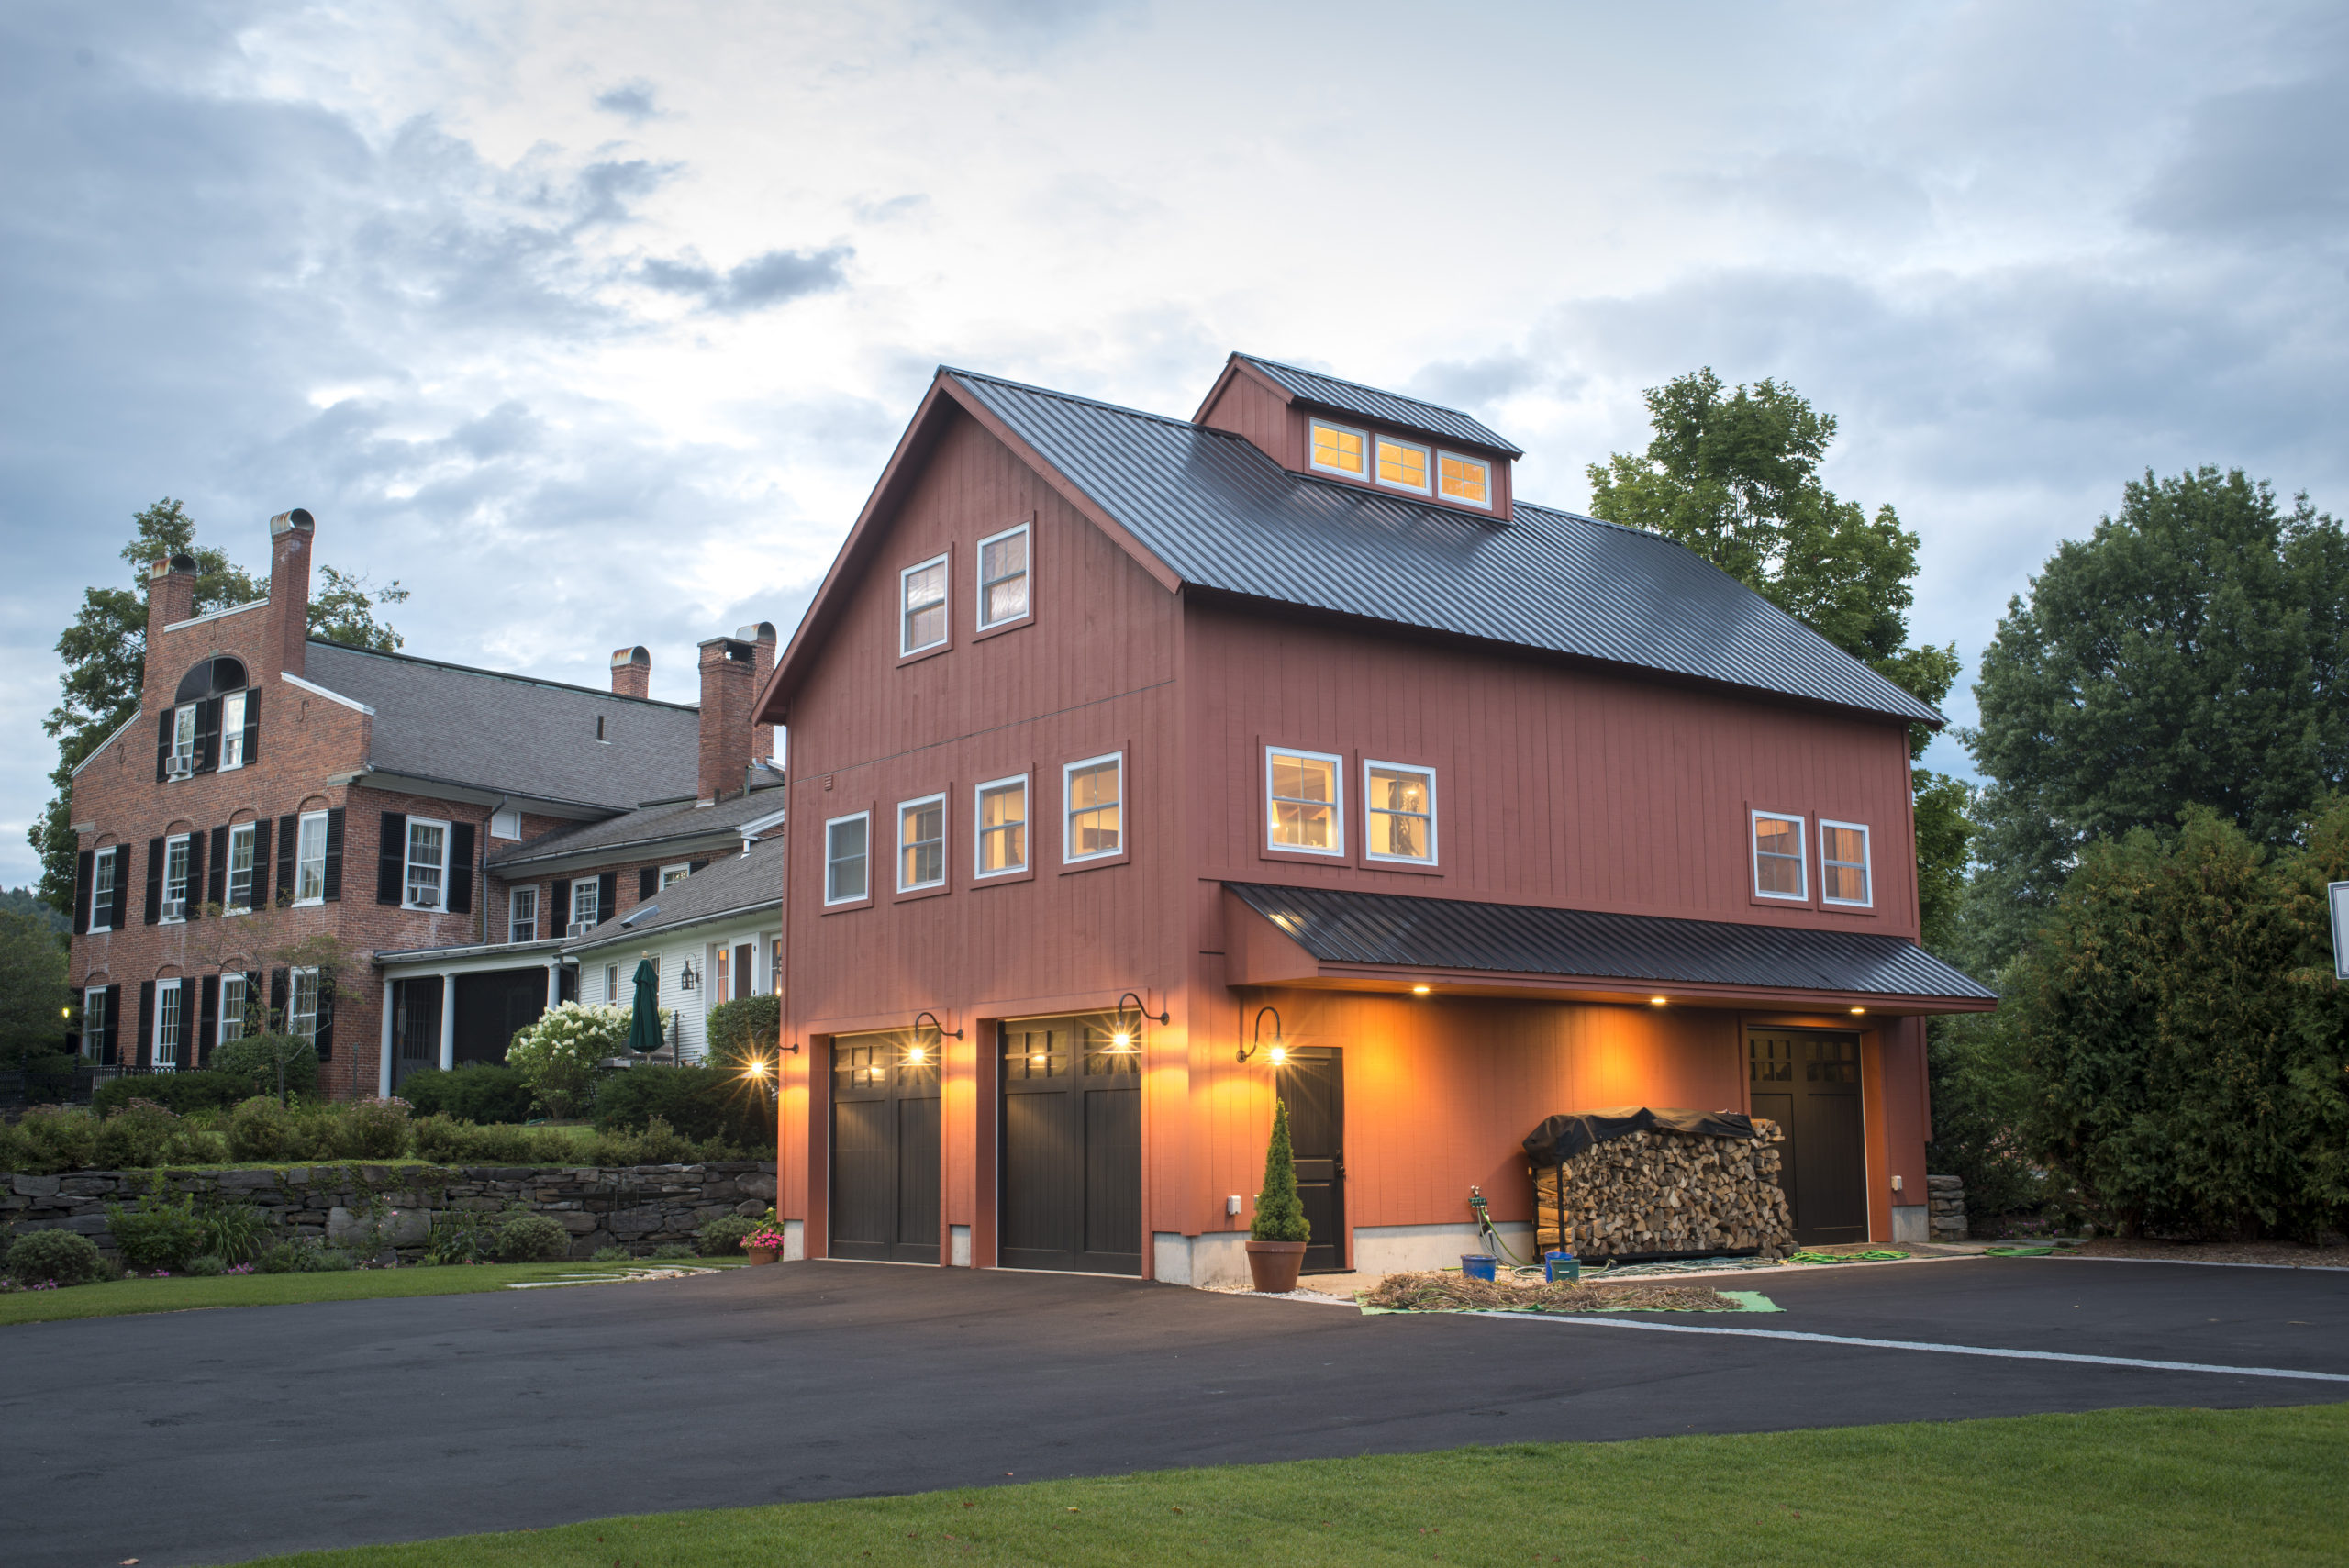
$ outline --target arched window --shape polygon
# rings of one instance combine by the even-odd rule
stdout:
[[[258,692],[248,688],[248,673],[240,659],[224,655],[200,661],[187,671],[176,690],[173,706],[161,716],[158,743],[157,779],[161,782],[243,766],[253,760],[258,740]]]
[[[242,689],[248,684],[245,667],[239,660],[228,656],[218,656],[197,662],[187,672],[179,684],[174,699],[175,703],[185,704]]]

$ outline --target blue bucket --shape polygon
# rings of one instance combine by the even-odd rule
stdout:
[[[1497,1258],[1489,1254],[1465,1254],[1461,1256],[1461,1266],[1464,1278],[1494,1282],[1497,1277]]]
[[[1553,1251],[1544,1253],[1544,1278],[1548,1283],[1557,1283],[1561,1281],[1578,1282],[1581,1271],[1578,1258],[1571,1252]]]

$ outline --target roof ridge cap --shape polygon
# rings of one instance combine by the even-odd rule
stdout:
[[[940,373],[968,379],[991,383],[1026,392],[1176,427],[1191,432],[1220,436],[1245,440],[1235,433],[1216,428],[1177,417],[1165,415],[985,373],[974,372],[942,364],[939,367]]]

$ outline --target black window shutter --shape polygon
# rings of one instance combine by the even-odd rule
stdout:
[[[653,898],[658,891],[658,868],[647,866],[640,871],[638,901],[642,902]]]
[[[290,898],[294,889],[295,874],[295,858],[298,849],[298,814],[285,814],[278,818],[278,841],[276,868],[276,897],[280,899]]]
[[[121,986],[117,984],[106,987],[106,1023],[99,1049],[101,1064],[117,1065],[120,1027]]]
[[[330,968],[320,968],[317,977],[317,1020],[314,1046],[318,1061],[323,1063],[331,1059],[335,998],[334,974]]]
[[[473,904],[473,856],[475,839],[475,825],[466,822],[457,822],[451,825],[444,890],[446,908],[451,913],[471,914]]]
[[[258,713],[261,692],[258,688],[250,688],[245,695],[245,713],[242,745],[242,761],[248,766],[257,760],[259,726]]]
[[[162,783],[167,778],[166,766],[171,752],[174,729],[175,709],[166,708],[161,715],[156,763],[156,782]]]
[[[201,830],[194,830],[188,835],[187,865],[184,918],[192,921],[201,919],[201,907],[206,888],[205,873],[205,854],[206,834]]]
[[[77,856],[73,931],[75,935],[86,934],[89,929],[93,893],[95,856],[94,851],[83,851]]]
[[[201,1068],[217,1034],[220,978],[217,974],[203,977],[201,984],[198,1031],[192,1049],[184,1052],[186,1065]]]
[[[709,863],[707,858],[688,862],[688,874],[696,873]]]
[[[289,970],[280,967],[270,971],[270,985],[271,1031],[282,1033],[290,1029],[291,1021],[287,1014]]]
[[[229,827],[222,826],[211,830],[211,862],[206,897],[209,902],[225,909],[227,894],[227,876],[229,859],[228,847]]]
[[[144,924],[156,925],[160,919],[162,893],[164,853],[164,840],[161,836],[149,840]]]
[[[106,851],[114,857],[115,884],[110,924],[117,931],[127,928],[128,902],[128,861],[127,845],[118,845]]]
[[[255,907],[265,906],[270,901],[269,883],[272,864],[272,823],[267,817],[261,817],[254,824],[252,901]]]
[[[596,918],[599,922],[612,917],[616,913],[618,875],[616,872],[606,872],[598,879],[598,897]]]
[[[218,757],[222,699],[213,696],[196,704],[194,768],[199,774],[216,772]]]
[[[333,807],[328,812],[323,877],[323,900],[329,903],[338,902],[340,896],[344,844],[344,807]]]
[[[376,902],[380,905],[397,906],[403,902],[406,830],[406,816],[403,813],[385,811],[381,814]]]
[[[151,979],[139,984],[137,1034],[131,1044],[130,1059],[125,1065],[148,1066],[148,1052],[152,1032],[155,984]]]
[[[566,935],[572,917],[571,893],[572,884],[569,879],[556,879],[551,884],[551,895],[546,930],[551,937]]]

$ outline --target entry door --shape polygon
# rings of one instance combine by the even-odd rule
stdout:
[[[832,1046],[832,1120],[829,1254],[835,1258],[936,1264],[940,1262],[941,1199],[941,1108],[938,1051],[918,1048],[907,1035],[886,1034],[840,1038]]]
[[[1787,1131],[1787,1140],[1781,1149],[1781,1183],[1792,1210],[1795,1240],[1804,1246],[1867,1240],[1866,1187],[1859,1037],[1855,1032],[1815,1030],[1753,1030],[1749,1033],[1749,1068],[1753,1114],[1777,1121]]]
[[[443,980],[437,975],[415,979],[405,979],[394,982],[395,1029],[394,1094],[407,1075],[419,1069],[437,1068],[440,1063],[440,1017],[443,1000]]]
[[[1119,1046],[1107,1018],[1070,1018],[1008,1023],[1000,1029],[1001,1100],[999,1260],[1003,1267],[1139,1275],[1141,1270],[1141,1055],[1138,1042]]]
[[[1288,1108],[1297,1189],[1311,1231],[1301,1271],[1308,1273],[1344,1271],[1343,1148],[1344,1106],[1341,1051],[1336,1048],[1293,1050],[1275,1076],[1276,1093]]]

